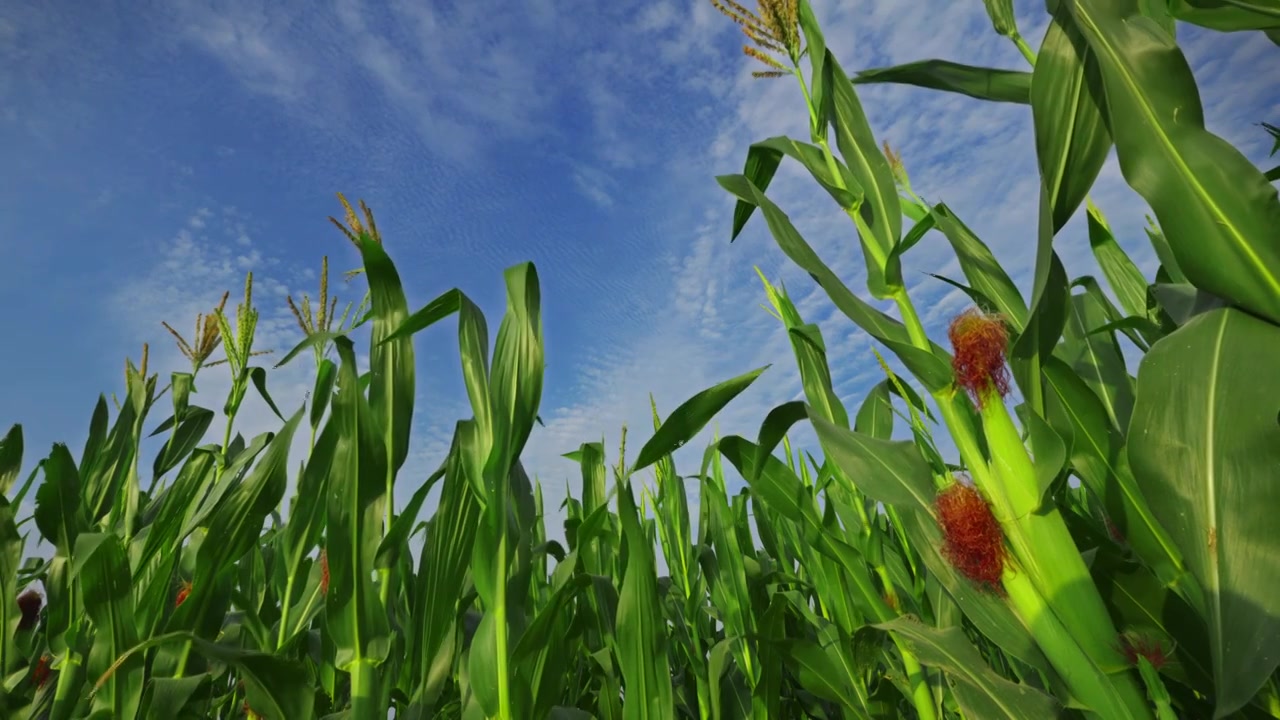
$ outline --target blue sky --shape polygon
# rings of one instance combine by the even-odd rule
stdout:
[[[96,394],[121,389],[123,359],[151,342],[151,366],[164,374],[187,367],[159,322],[168,321],[184,333],[252,268],[262,317],[257,346],[284,353],[300,338],[283,298],[314,291],[321,255],[329,254],[335,272],[360,265],[354,250],[325,218],[341,214],[334,192],[369,202],[415,308],[455,285],[479,303],[495,332],[503,309],[502,269],[525,259],[536,263],[542,282],[548,369],[540,427],[523,459],[544,484],[554,535],[566,481],[577,491],[576,468],[559,455],[603,436],[612,463],[622,423],[630,425],[632,454],[648,436],[648,392],[665,412],[704,387],[765,364],[775,365],[719,417],[719,432],[753,435],[770,408],[799,396],[799,381],[784,332],[759,306],[766,301],[752,266],[785,283],[803,314],[825,330],[838,390],[852,409],[879,375],[869,341],[778,251],[758,219],[730,246],[731,201],[713,175],[740,171],[748,143],[782,133],[806,139],[806,115],[794,81],[750,79],[757,66],[737,52],[743,38],[706,0],[466,2],[254,2],[79,3],[65,2],[6,3],[0,12],[0,304],[7,312],[5,352],[0,353],[0,425],[25,424],[28,468],[58,440],[79,451]],[[900,151],[918,193],[947,204],[993,248],[1026,292],[1033,261],[1037,183],[1029,109],[903,87],[863,87],[859,91],[876,134]],[[849,71],[934,57],[1019,70],[1027,66],[1012,45],[993,34],[980,1],[846,2],[814,0],[829,43]],[[1280,119],[1280,74],[1259,71],[1280,59],[1280,50],[1259,34],[1218,35],[1182,25],[1178,33],[1201,86],[1208,126],[1262,165],[1271,145],[1256,123]],[[396,491],[402,502],[443,456],[455,420],[467,416],[452,323],[418,336],[419,389],[413,454]],[[784,164],[770,194],[854,290],[865,287],[860,255],[846,217],[796,167]],[[905,271],[936,338],[965,299],[923,272],[961,276],[944,239],[934,232],[906,257]],[[1145,270],[1155,266],[1142,229],[1145,207],[1124,183],[1112,156],[1092,193],[1122,242]],[[1056,241],[1070,275],[1097,274],[1079,216]],[[310,381],[306,362],[272,373],[272,392],[286,412],[299,406]],[[1019,27],[1035,47],[1047,24],[1042,3],[1018,2]],[[217,368],[201,376],[199,403],[220,409],[228,383]],[[250,400],[240,429],[247,435],[278,427],[263,404]],[[710,430],[676,456],[685,474],[694,473]],[[343,299],[358,299],[359,288],[334,283]]]

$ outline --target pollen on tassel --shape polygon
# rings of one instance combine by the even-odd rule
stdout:
[[[938,521],[944,537],[943,556],[962,574],[975,583],[1000,595],[1004,593],[1001,583],[1006,553],[1002,531],[989,505],[976,488],[966,482],[957,482],[939,492],[935,500]]]
[[[1000,315],[985,313],[975,308],[971,308],[955,318],[949,326],[948,335],[953,347],[952,367],[958,385],[966,390],[980,408],[991,392],[1003,397],[1009,392],[1009,376],[1005,355],[1008,343],[1008,332]]]

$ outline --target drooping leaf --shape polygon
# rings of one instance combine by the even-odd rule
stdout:
[[[853,84],[892,83],[903,84],[966,95],[981,100],[1025,104],[1030,104],[1032,74],[1027,72],[972,66],[944,60],[930,59],[889,67],[858,71],[852,79]]]
[[[1280,244],[1274,242],[1275,228],[1280,226],[1280,197],[1259,169],[1232,145],[1205,129],[1202,105],[1190,66],[1171,36],[1139,12],[1136,0],[1069,0],[1068,7],[1098,61],[1107,102],[1111,130],[1124,178],[1152,207],[1182,272],[1198,287],[1229,300],[1273,322],[1280,322]]]
[[[642,448],[631,471],[635,472],[652,464],[662,457],[670,454],[697,435],[715,415],[756,380],[770,366],[764,366],[701,391],[677,407]]]
[[[1026,322],[1027,314],[1026,302],[1008,274],[1000,265],[987,245],[981,240],[944,204],[939,204],[932,209],[938,227],[950,242],[965,275],[974,290],[990,300],[996,312],[1001,313],[1007,317],[1016,331],[1021,331]]]

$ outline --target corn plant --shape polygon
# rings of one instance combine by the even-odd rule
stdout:
[[[126,360],[123,401],[97,400],[80,456],[59,443],[24,476],[22,426],[0,438],[0,718],[445,718],[655,720],[813,718],[1280,718],[1277,494],[1280,324],[1280,201],[1264,175],[1203,127],[1196,88],[1172,35],[1174,17],[1222,31],[1280,31],[1267,4],[1061,0],[1038,51],[1020,36],[1007,1],[986,2],[994,26],[1034,67],[1026,73],[931,60],[847,75],[828,48],[807,1],[766,0],[755,13],[729,0],[712,1],[744,29],[764,77],[796,77],[809,114],[810,140],[772,138],[751,146],[744,173],[718,179],[736,199],[734,238],[758,209],[779,245],[910,377],[876,354],[886,377],[853,407],[835,393],[824,339],[779,286],[761,278],[770,309],[789,337],[805,396],[762,417],[757,438],[716,437],[693,475],[678,472],[673,455],[766,370],[760,367],[695,394],[664,418],[651,400],[652,434],[629,461],[626,428],[612,464],[601,440],[562,449],[581,481],[565,498],[547,498],[519,460],[538,421],[544,368],[539,275],[529,262],[506,269],[507,309],[492,342],[486,318],[462,290],[451,288],[414,312],[367,205],[332,220],[362,256],[363,300],[338,313],[323,260],[318,298],[287,299],[305,338],[275,365],[313,359],[315,384],[301,408],[277,407],[258,346],[251,274],[233,314],[225,294],[189,340],[165,323],[190,365],[158,390],[145,345],[138,365]],[[1032,296],[1025,298],[985,244],[946,206],[925,201],[896,155],[877,144],[854,87],[896,81],[1032,107],[1042,188]],[[783,155],[800,162],[852,221],[867,262],[868,293],[897,306],[899,322],[853,292],[824,264],[766,192]],[[471,416],[457,420],[449,449],[425,478],[407,469],[418,367],[413,349],[452,318]],[[972,307],[951,322],[945,347],[929,338],[902,279],[901,257],[932,230],[947,237],[960,262]],[[1113,144],[1126,178],[1156,215],[1148,234],[1162,264],[1149,281],[1122,250],[1088,191]],[[1052,240],[1083,203],[1102,278],[1068,278]],[[236,421],[251,388],[279,418],[280,430],[245,439]],[[221,366],[231,374],[220,427],[195,382]],[[790,431],[807,420],[816,431],[822,457],[790,443]],[[23,560],[28,519],[54,556]],[[564,542],[548,536],[546,502],[561,503]],[[140,454],[146,436],[165,439],[145,479]],[[1121,337],[1143,355],[1134,378],[1126,366]],[[948,462],[934,438],[947,432],[960,456]],[[368,335],[368,368],[357,362],[356,332]],[[34,514],[16,516],[34,487]],[[149,421],[167,393],[166,419]],[[730,467],[746,482],[735,492]]]
[[[1219,29],[1277,31],[1274,10],[1086,0],[1051,3],[1052,20],[1037,54],[1018,34],[1010,2],[986,2],[995,30],[1015,43],[1034,70],[1022,74],[931,60],[847,75],[828,47],[807,1],[761,0],[758,14],[730,0],[712,0],[752,41],[744,53],[767,65],[756,77],[794,77],[799,82],[811,122],[809,143],[778,136],[751,146],[744,173],[717,178],[736,199],[734,238],[758,208],[783,253],[812,276],[845,316],[891,351],[932,399],[940,424],[908,383],[889,369],[852,426],[833,389],[818,328],[804,323],[781,289],[766,286],[793,343],[806,400],[778,408],[762,427],[758,464],[787,425],[807,418],[817,432],[834,488],[860,501],[863,493],[885,504],[887,518],[974,625],[1004,656],[964,672],[1021,680],[1019,690],[1101,718],[1218,717],[1240,712],[1280,716],[1275,669],[1280,659],[1280,609],[1274,589],[1280,533],[1268,514],[1280,501],[1272,476],[1280,455],[1280,386],[1270,380],[1280,339],[1280,200],[1265,176],[1231,145],[1205,130],[1196,84],[1172,34],[1175,16]],[[914,191],[899,157],[877,145],[855,91],[856,83],[897,82],[1031,106],[1041,180],[1038,240],[1031,299],[1025,299],[985,245],[944,204],[930,204]],[[895,304],[901,323],[856,296],[821,260],[765,191],[784,155],[801,163],[851,220],[863,251],[870,295]],[[901,257],[932,229],[948,238],[968,283],[940,278],[966,292],[976,306],[951,322],[949,351],[929,339],[902,278]],[[1157,223],[1149,233],[1163,265],[1150,283],[1121,249],[1088,192],[1113,144],[1127,182],[1149,203]],[[1070,280],[1053,248],[1054,236],[1086,202],[1091,245],[1119,309],[1091,276]],[[941,635],[889,623],[866,590],[864,613],[927,661]],[[956,700],[976,716],[1026,717],[988,683],[983,701],[958,691]],[[784,503],[798,479],[770,479],[758,467],[742,469],[754,493]],[[905,398],[913,441],[893,442],[890,392]],[[959,468],[944,463],[931,438],[942,425],[961,455]],[[1122,333],[1145,353],[1135,379],[1128,374],[1117,337]],[[872,533],[865,533],[867,569],[891,579]],[[1025,401],[1011,411],[1005,399],[1015,382]],[[927,697],[914,703],[921,718],[936,713]]]

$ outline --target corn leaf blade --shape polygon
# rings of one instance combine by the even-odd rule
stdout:
[[[1274,322],[1280,322],[1280,245],[1274,242],[1276,227],[1280,227],[1280,197],[1259,169],[1230,144],[1206,130],[1198,89],[1187,60],[1169,35],[1148,18],[1141,16],[1134,1],[1071,0],[1068,7],[1099,62],[1113,136],[1125,181],[1151,204],[1182,271],[1195,285]]]
[[[1274,483],[1274,468],[1280,465],[1280,431],[1275,410],[1280,406],[1280,382],[1272,369],[1274,358],[1280,355],[1280,328],[1233,308],[1221,308],[1198,316],[1151,348],[1140,368],[1128,449],[1132,469],[1154,513],[1182,552],[1188,568],[1204,589],[1217,697],[1215,717],[1224,717],[1245,705],[1280,662],[1280,595],[1275,584],[1280,575],[1280,527],[1274,521],[1273,508],[1280,506],[1280,484]]]

